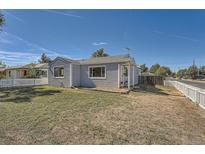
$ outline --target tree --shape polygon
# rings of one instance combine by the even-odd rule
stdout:
[[[156,74],[157,70],[161,67],[160,66],[159,64],[155,64],[151,66],[150,71],[152,73]]]
[[[102,49],[99,49],[92,54],[93,59],[95,57],[105,57],[110,56],[104,52],[104,48],[100,48]]]
[[[193,79],[196,79],[197,73],[197,68],[198,70],[197,66],[193,65],[189,67],[187,71],[189,76]]]
[[[187,69],[186,68],[184,69],[179,69],[176,74],[177,77],[180,78],[185,77],[187,74]]]
[[[205,76],[205,66],[201,66],[199,69],[199,72],[201,76]]]
[[[36,78],[36,73],[35,64],[29,64],[28,73],[27,77],[30,78]]]
[[[0,11],[0,31],[2,31],[1,27],[5,24],[5,19],[3,13],[2,15]]]
[[[167,74],[166,75],[167,72],[165,68],[163,67],[159,67],[155,73],[156,74],[162,76],[166,76]]]
[[[176,78],[176,73],[174,72],[172,72],[171,75],[173,78]]]
[[[144,72],[148,72],[148,66],[147,68],[146,64],[144,64],[140,65],[140,66],[142,74]]]
[[[6,67],[6,64],[1,61],[0,62],[0,68],[2,68]]]
[[[171,71],[169,67],[162,66],[160,67],[159,67],[155,73],[156,74],[162,76],[170,76],[172,72]]]
[[[51,62],[51,59],[44,53],[40,56],[42,57],[38,60],[39,62],[40,63],[47,63]]]
[[[169,67],[163,66],[161,67],[164,68],[166,71],[166,76],[170,76],[172,73],[171,69]]]

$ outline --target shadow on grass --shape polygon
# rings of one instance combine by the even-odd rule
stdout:
[[[11,102],[18,103],[31,102],[32,100],[32,98],[40,96],[48,96],[56,94],[61,92],[62,91],[58,90],[45,89],[41,87],[21,87],[17,88],[9,88],[1,89],[0,96],[0,102]]]
[[[131,91],[138,92],[147,93],[151,93],[159,95],[170,95],[164,91],[163,90],[151,85],[140,85],[139,88],[135,89],[134,89]]]

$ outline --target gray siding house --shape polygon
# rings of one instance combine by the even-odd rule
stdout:
[[[49,85],[67,87],[80,87],[103,88],[130,88],[134,85],[138,83],[139,68],[137,66],[133,58],[128,55],[122,55],[118,56],[113,56],[93,58],[80,60],[74,60],[66,58],[60,57],[55,58],[49,65],[48,74],[48,81]]]

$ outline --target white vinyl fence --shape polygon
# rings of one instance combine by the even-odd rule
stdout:
[[[170,86],[174,87],[182,93],[187,97],[193,101],[193,102],[198,103],[201,107],[205,109],[205,90],[197,87],[191,86],[187,84],[176,81],[166,80],[164,82],[164,86]]]
[[[42,78],[40,79],[4,79],[0,80],[0,88],[5,87],[13,87],[28,86],[43,85],[49,84],[48,83],[48,78]]]

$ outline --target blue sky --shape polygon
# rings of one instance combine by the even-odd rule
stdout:
[[[168,66],[173,70],[191,65],[194,58],[197,65],[205,65],[205,10],[1,10],[6,19],[6,24],[3,28],[3,32],[0,33],[0,59],[8,65],[21,65],[32,62],[36,62],[42,52],[46,53],[53,58],[57,56],[64,56],[75,59],[88,58],[96,49],[103,48],[108,54],[113,55],[125,54],[128,52],[123,48],[128,47],[132,49],[130,53],[135,59],[138,65],[145,63],[149,66],[155,63]]]

